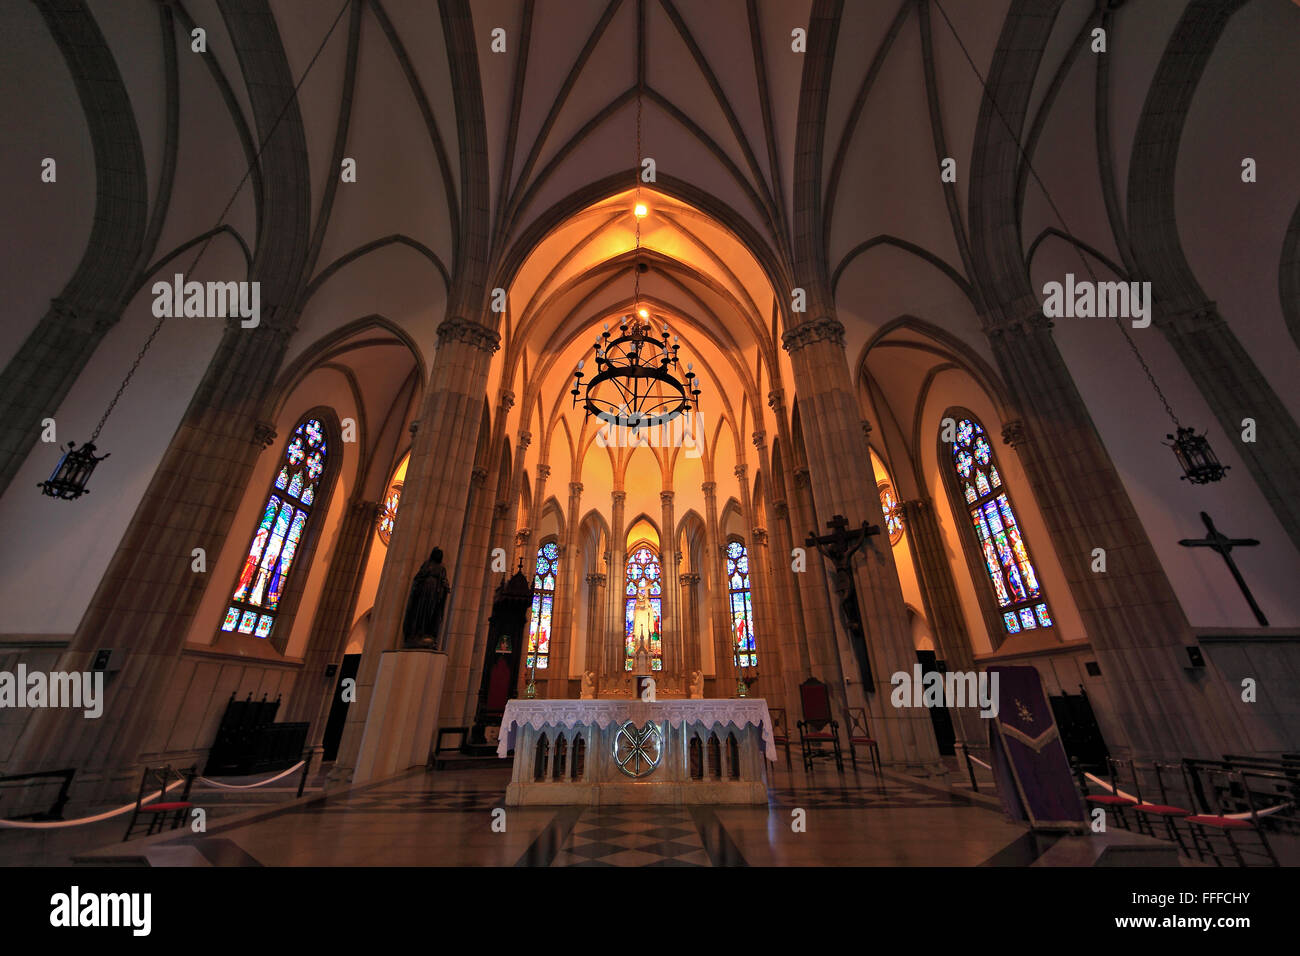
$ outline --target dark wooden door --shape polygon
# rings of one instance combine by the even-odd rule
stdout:
[[[349,704],[342,699],[342,682],[349,678],[355,679],[358,672],[361,654],[345,655],[339,670],[338,681],[334,690],[331,707],[327,719],[322,743],[323,749],[323,760],[330,761],[336,758],[338,749],[346,721]]]
[[[946,707],[932,707],[928,708],[940,754],[947,755],[955,755],[955,731],[951,716]],[[916,653],[924,674],[933,671],[946,674],[946,667],[943,662],[938,660],[935,651],[918,650]]]

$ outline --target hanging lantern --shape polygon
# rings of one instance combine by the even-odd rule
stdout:
[[[1221,480],[1230,466],[1221,465],[1204,435],[1197,435],[1191,427],[1177,427],[1177,435],[1167,435],[1174,453],[1185,474],[1181,477],[1195,484],[1204,484]]]
[[[73,500],[88,492],[86,484],[98,463],[110,455],[94,456],[95,444],[88,442],[77,449],[71,440],[48,481],[37,484],[45,495],[66,500]]]

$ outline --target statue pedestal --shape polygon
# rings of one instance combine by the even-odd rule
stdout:
[[[360,784],[384,777],[412,767],[426,764],[436,730],[441,694],[449,657],[445,653],[426,649],[404,649],[383,652],[368,712],[352,783]]]

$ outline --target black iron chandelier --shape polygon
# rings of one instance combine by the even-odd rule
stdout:
[[[649,213],[640,196],[641,140],[641,96],[638,88],[636,122],[636,163],[637,175],[633,213],[635,224],[635,260],[632,311],[622,317],[616,336],[607,323],[592,347],[596,373],[584,383],[584,359],[578,362],[571,393],[575,408],[581,399],[586,413],[612,425],[630,427],[634,433],[643,427],[657,427],[697,409],[701,383],[689,362],[680,379],[678,355],[680,344],[677,336],[670,333],[667,321],[640,304],[639,279],[649,266],[640,261],[641,221]]]
[[[657,427],[699,408],[700,382],[690,362],[680,380],[674,373],[679,369],[678,351],[681,345],[661,317],[642,307],[623,317],[616,336],[607,324],[592,348],[597,373],[584,383],[584,361],[579,361],[571,394],[575,408],[581,399],[586,413],[612,425],[631,427],[634,432],[643,427]],[[656,333],[655,324],[661,325],[662,333]]]

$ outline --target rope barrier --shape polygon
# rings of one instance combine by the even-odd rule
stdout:
[[[218,788],[230,790],[237,790],[250,789],[266,785],[282,778],[294,772],[303,766],[307,761],[303,760],[280,773],[265,780],[247,785],[234,785],[226,784],[201,776],[195,778],[197,780]]]
[[[0,819],[0,828],[23,829],[53,829],[85,825],[98,822],[121,815],[135,808],[137,804],[133,801],[116,809],[90,816],[67,821],[27,821]],[[200,776],[195,779],[215,787],[228,790],[241,790],[257,788],[274,782],[302,768],[305,760],[265,780],[245,785],[236,785],[226,784]],[[139,803],[144,805],[152,802],[185,781],[176,780],[165,788],[150,795]]]
[[[974,757],[967,753],[967,759],[976,764],[986,769],[992,770],[993,768],[988,764]]]
[[[1278,805],[1255,811],[1252,815],[1250,811],[1218,815],[1226,819],[1247,819],[1272,815],[1293,805],[1288,801]],[[1090,773],[1084,773],[1087,779],[1114,793],[1139,805],[1149,805],[1144,802],[1140,802],[1133,796],[1109,784]]]
[[[85,825],[113,818],[135,809],[137,803],[133,801],[118,808],[95,815],[67,821],[51,821],[43,822],[0,819],[0,828],[25,829],[54,829]],[[170,790],[180,785],[184,780],[177,780],[141,801],[142,805],[154,801]]]

